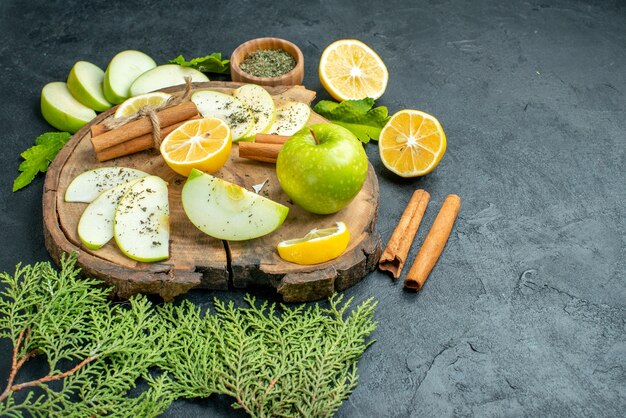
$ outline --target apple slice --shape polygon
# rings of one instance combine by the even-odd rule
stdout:
[[[237,98],[250,108],[253,114],[255,123],[254,127],[243,140],[254,140],[255,135],[259,133],[267,133],[271,127],[274,121],[276,113],[276,107],[272,97],[263,87],[252,84],[247,84],[233,91],[233,96]]]
[[[135,96],[168,87],[186,83],[183,77],[190,76],[193,82],[208,82],[209,78],[199,71],[192,68],[182,66],[175,64],[165,64],[152,69],[142,74],[134,81],[130,87],[130,95]]]
[[[238,99],[230,95],[214,91],[204,90],[196,92],[192,95],[191,99],[196,105],[199,111],[203,117],[214,117],[224,120],[230,127],[232,134],[232,141],[235,142],[249,134],[255,124],[253,115],[249,108]]]
[[[125,183],[103,192],[86,207],[78,223],[78,234],[81,241],[87,248],[95,250],[100,248],[110,241],[114,234],[113,223],[117,207],[120,200],[124,195],[139,179]]]
[[[151,262],[163,260],[169,257],[169,208],[167,182],[157,176],[149,176],[137,180],[126,192],[120,200],[115,213],[113,227],[115,240],[120,250],[131,259],[143,262]]]
[[[106,99],[110,102],[116,104],[122,103],[127,98],[131,96],[129,90],[131,85],[140,75],[149,70],[156,67],[155,61],[150,57],[142,52],[134,50],[127,50],[119,53],[113,57],[106,70],[103,82],[103,89]]]
[[[307,104],[300,102],[288,101],[278,106],[276,110],[276,118],[268,133],[285,136],[291,136],[304,127],[308,121],[311,113],[311,109]]]
[[[104,191],[136,179],[148,176],[148,173],[135,169],[124,167],[103,167],[86,171],[79,175],[71,182],[66,191],[65,198],[65,202],[79,202],[90,203],[95,199]]]
[[[192,223],[199,229],[206,234],[219,239],[236,241],[256,238],[270,233],[277,229],[285,220],[289,210],[287,207],[236,185],[194,169],[190,174],[182,190],[182,200],[183,208]]]
[[[75,99],[71,94],[65,82],[51,82],[44,86],[41,93],[41,111],[44,118],[48,123],[59,130],[74,133],[94,118],[96,117],[95,111],[87,107]]]
[[[106,100],[103,93],[102,84],[104,77],[104,71],[94,64],[84,61],[77,61],[71,70],[67,80],[67,87],[73,97],[84,105],[96,111],[104,111],[110,108],[112,104]]]

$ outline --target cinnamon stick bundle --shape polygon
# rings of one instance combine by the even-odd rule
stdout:
[[[279,153],[283,144],[248,142],[239,142],[239,157],[264,162],[275,164]]]
[[[401,217],[379,261],[379,269],[390,272],[395,280],[399,278],[416,233],[418,229],[430,198],[429,192],[419,189],[414,192]]]
[[[126,142],[137,137],[151,133],[153,129],[151,121],[147,118],[141,118],[114,129],[98,134],[103,128],[99,125],[95,125],[91,128],[92,132],[92,136],[91,141],[96,154],[102,152],[103,150]],[[156,113],[160,127],[166,127],[187,120],[198,114],[198,110],[195,104],[191,100],[181,104],[164,109]]]
[[[459,196],[452,194],[447,196],[412,265],[405,279],[404,284],[405,288],[416,291],[420,290],[425,282],[441,254],[449,237],[460,208],[460,200]]]

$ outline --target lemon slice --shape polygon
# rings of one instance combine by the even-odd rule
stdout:
[[[166,163],[176,172],[187,177],[194,168],[207,173],[215,172],[225,164],[230,155],[232,140],[231,130],[223,120],[216,118],[202,118],[204,119],[190,120],[168,134],[161,144],[160,151]]]
[[[382,162],[388,169],[402,177],[411,177],[422,176],[430,172],[436,167],[446,151],[447,142],[445,134],[438,120],[429,114],[416,110],[401,110],[392,116],[381,132],[379,139],[379,152]]]
[[[323,51],[319,65],[319,78],[325,89],[337,100],[357,100],[369,97],[375,99],[381,97],[386,88],[388,80],[388,71],[382,59],[370,48],[360,41],[352,39],[345,39],[334,42]]]
[[[287,261],[299,264],[319,264],[331,260],[340,256],[346,249],[350,240],[350,234],[344,222],[337,222],[335,227],[323,229],[313,229],[302,238],[292,239],[280,242],[277,247],[277,251],[281,258]]]
[[[166,103],[170,99],[171,95],[166,93],[158,92],[149,93],[133,97],[126,100],[121,104],[118,107],[115,113],[115,118],[126,117],[133,115],[139,111],[143,107],[149,106],[155,108],[159,107]]]

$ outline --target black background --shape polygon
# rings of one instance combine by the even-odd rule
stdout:
[[[39,114],[39,92],[46,82],[64,80],[75,61],[84,59],[105,68],[112,55],[124,49],[140,49],[161,64],[181,53],[189,58],[219,51],[228,56],[238,44],[261,35],[287,38],[301,47],[305,57],[305,86],[328,98],[317,77],[317,63],[324,47],[339,38],[359,38],[377,51],[389,68],[389,85],[379,104],[387,106],[392,113],[404,108],[420,109],[437,116],[448,136],[448,150],[436,171],[421,179],[402,180],[382,167],[375,142],[365,146],[380,181],[379,232],[386,243],[414,188],[425,188],[433,196],[416,242],[421,242],[446,194],[457,193],[463,198],[460,216],[443,256],[420,294],[407,293],[387,276],[376,271],[345,293],[360,301],[372,296],[378,299],[376,340],[359,362],[360,384],[338,413],[341,417],[442,416],[622,416],[626,410],[626,287],[624,279],[626,249],[626,4],[622,1],[403,1],[305,2],[281,1],[45,1],[28,2],[4,0],[0,2],[0,152],[3,174],[0,179],[0,271],[12,271],[16,262],[30,263],[49,259],[43,241],[41,216],[42,176],[21,192],[10,192],[20,161],[19,155],[41,133],[52,130]],[[177,401],[165,416],[231,416],[228,399]],[[213,297],[241,301],[243,293],[192,291],[187,297],[196,303],[208,305]],[[0,342],[0,382],[6,382],[11,351],[8,342]],[[46,371],[41,367],[28,370],[34,376]]]

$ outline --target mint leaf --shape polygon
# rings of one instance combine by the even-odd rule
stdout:
[[[356,135],[358,139],[367,144],[371,139],[378,140],[380,133],[382,129],[390,118],[386,106],[381,106],[374,108],[374,100],[369,98],[358,100],[347,100],[340,103],[324,100],[317,103],[314,108],[314,111],[334,123],[342,126],[346,128]]]
[[[61,149],[67,142],[72,134],[65,132],[47,132],[36,138],[35,145],[22,152],[21,157],[25,160],[19,165],[18,169],[21,173],[14,181],[12,190],[14,192],[30,184],[35,177],[40,172],[46,172],[50,163]]]
[[[186,67],[193,68],[201,72],[205,72],[222,74],[230,72],[229,60],[222,60],[222,53],[214,53],[209,55],[192,59],[188,61],[181,55],[167,62],[170,64],[177,64]]]

